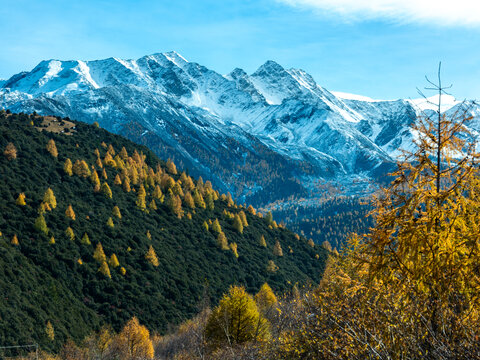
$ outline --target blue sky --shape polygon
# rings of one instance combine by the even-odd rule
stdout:
[[[429,0],[420,1],[406,0],[214,0],[138,0],[132,1],[88,0],[76,1],[0,0],[0,78],[5,78],[24,70],[30,70],[43,59],[75,59],[90,60],[109,57],[137,58],[147,54],[175,50],[188,59],[224,74],[239,66],[250,73],[271,58],[285,67],[301,68],[312,74],[318,83],[330,90],[349,92],[382,99],[417,97],[416,88],[425,86],[424,75],[435,77],[438,62],[442,61],[444,81],[455,85],[450,92],[458,98],[480,98],[480,8],[467,0],[457,0],[447,5]]]

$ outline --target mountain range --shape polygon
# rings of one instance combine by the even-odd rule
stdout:
[[[89,123],[98,122],[101,127],[147,146],[162,158],[170,158],[193,175],[207,178],[224,191],[228,191],[240,201],[262,206],[290,198],[311,199],[330,189],[347,194],[362,194],[373,189],[371,184],[380,181],[392,168],[401,150],[411,150],[413,135],[410,125],[421,112],[430,112],[434,110],[427,101],[409,100],[375,100],[360,96],[331,92],[316,83],[312,76],[300,69],[286,69],[274,61],[268,61],[250,75],[238,67],[225,76],[198,64],[188,61],[175,51],[145,56],[136,60],[125,60],[114,58],[92,61],[42,61],[31,72],[22,72],[0,82],[0,107],[17,112],[33,112],[74,118]],[[442,111],[453,112],[465,105],[446,95]],[[468,101],[472,115],[480,115],[480,106]],[[480,130],[480,123],[473,121],[472,130]]]

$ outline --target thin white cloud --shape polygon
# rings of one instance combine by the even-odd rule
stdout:
[[[449,25],[455,25],[476,26],[480,25],[480,1],[476,0],[276,0],[282,3],[297,7],[304,7],[309,8],[323,12],[338,14],[348,20],[359,21],[369,19],[387,19],[391,21],[431,23]]]

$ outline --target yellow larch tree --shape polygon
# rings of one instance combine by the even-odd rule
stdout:
[[[219,247],[223,250],[229,250],[228,241],[225,234],[222,232],[220,232],[217,237],[217,243]]]
[[[55,337],[54,327],[53,326],[50,321],[47,321],[47,323],[45,327],[45,332],[47,336],[47,337],[50,341],[54,341]]]
[[[68,158],[67,158],[64,163],[64,165],[63,169],[65,173],[69,176],[72,176],[73,174],[73,166],[71,160]]]
[[[12,236],[11,244],[17,246],[19,245],[19,241],[17,236],[15,233],[13,237]]]
[[[146,254],[145,256],[146,260],[154,266],[157,267],[159,266],[159,261],[154,249],[152,245],[150,245],[149,249]]]
[[[114,182],[114,184],[119,186],[122,185],[122,181],[120,176],[118,173],[115,177]]]
[[[277,239],[273,249],[273,254],[277,256],[283,256],[283,251],[280,243]]]
[[[236,243],[234,242],[235,243],[230,243],[229,246],[230,249],[233,253],[236,258],[238,258],[239,257],[238,252],[238,247]]]
[[[3,153],[6,159],[10,161],[11,160],[13,160],[17,158],[17,150],[13,143],[9,142],[6,146]]]
[[[115,268],[119,266],[120,265],[117,257],[116,254],[113,253],[110,257],[109,261],[109,265],[113,268]]]
[[[42,201],[50,207],[50,209],[55,209],[57,205],[57,202],[54,194],[52,189],[50,188],[48,188],[45,193]]]
[[[133,317],[130,321],[128,321],[118,336],[118,346],[121,353],[121,358],[126,360],[145,359],[153,359],[154,355],[154,350],[148,329],[144,326],[140,324],[137,318]]]
[[[118,218],[119,219],[123,218],[122,217],[120,210],[118,206],[114,206],[113,210],[112,211],[112,215]]]
[[[255,301],[259,309],[262,313],[267,313],[277,302],[277,298],[274,293],[270,286],[266,283],[264,283],[257,294],[255,296]]]
[[[84,233],[84,234],[81,240],[81,243],[86,245],[90,245],[91,243],[90,239],[87,233]]]
[[[137,195],[136,204],[139,209],[144,210],[146,209],[146,192],[144,187],[142,183],[137,193]]]
[[[259,245],[262,247],[266,248],[267,246],[266,241],[264,235],[261,235],[261,236],[259,240]]]
[[[20,193],[17,198],[16,201],[16,205],[23,206],[27,205],[26,204],[25,198],[25,194],[24,193]]]
[[[112,197],[112,192],[109,186],[106,182],[104,182],[101,187],[101,191],[107,198],[111,199]]]
[[[175,175],[177,174],[177,170],[175,165],[173,161],[170,159],[168,159],[166,165],[167,170],[170,174]]]
[[[34,226],[36,230],[46,235],[48,234],[49,230],[48,228],[44,217],[43,214],[40,214],[35,221]]]
[[[112,218],[110,216],[107,220],[106,225],[111,228],[114,228],[114,223]]]
[[[98,243],[95,250],[94,251],[93,257],[97,262],[101,263],[105,261],[106,261],[106,256],[104,252],[103,247],[101,243]]]
[[[73,229],[70,227],[68,227],[65,231],[65,236],[66,234],[67,238],[73,241],[75,239],[75,235]]]
[[[235,214],[233,222],[233,226],[236,231],[241,234],[243,233],[243,226],[242,221],[239,215],[237,214]]]
[[[111,273],[108,265],[106,261],[103,261],[100,266],[98,270],[98,272],[102,273],[105,276],[109,278],[111,278]]]
[[[54,140],[52,139],[50,139],[47,144],[46,147],[47,151],[54,157],[57,158],[58,156],[58,151]]]
[[[66,217],[72,219],[70,220],[75,220],[76,218],[75,212],[74,211],[71,205],[70,203],[65,212]]]

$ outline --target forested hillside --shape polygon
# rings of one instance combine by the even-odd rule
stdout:
[[[253,208],[235,204],[229,194],[219,194],[208,181],[193,179],[185,172],[179,173],[172,161],[162,162],[148,149],[94,126],[67,119],[1,112],[0,117],[0,253],[0,289],[0,343],[10,345],[38,342],[44,349],[56,350],[70,338],[76,341],[99,329],[102,324],[111,324],[116,332],[134,315],[152,331],[162,333],[171,325],[191,317],[198,312],[198,304],[203,301],[216,302],[231,284],[243,285],[250,292],[256,292],[266,281],[277,292],[289,290],[297,283],[318,283],[325,266],[326,250],[277,225],[270,214],[261,215]]]

